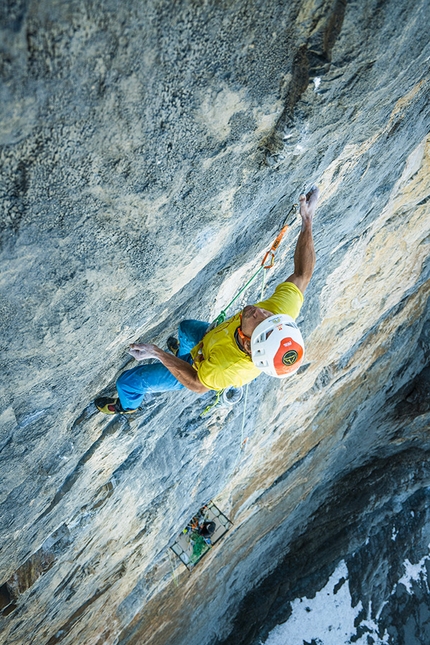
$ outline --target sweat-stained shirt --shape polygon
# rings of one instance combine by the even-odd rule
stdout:
[[[235,336],[236,329],[240,326],[240,311],[239,313],[225,321],[206,334],[200,343],[191,350],[191,355],[194,361],[193,366],[197,371],[200,382],[207,388],[215,390],[221,390],[229,386],[240,387],[256,378],[261,372],[253,363],[251,357],[240,350],[236,343]],[[275,314],[287,314],[296,319],[300,311],[303,301],[303,295],[296,285],[290,282],[284,282],[277,286],[274,293],[269,299],[259,302],[255,306],[263,308]]]

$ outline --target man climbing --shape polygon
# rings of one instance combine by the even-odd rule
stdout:
[[[312,223],[319,195],[318,187],[313,186],[309,192],[299,198],[302,224],[294,255],[294,273],[277,286],[272,297],[248,307],[211,330],[209,323],[195,320],[185,320],[180,324],[176,348],[171,342],[170,349],[177,350],[177,355],[164,351],[154,344],[144,343],[130,345],[129,352],[136,360],[157,359],[157,363],[140,365],[124,372],[116,381],[118,398],[99,397],[95,402],[98,409],[105,414],[131,413],[139,407],[147,393],[162,392],[186,388],[200,394],[212,389],[218,391],[230,386],[240,387],[254,379],[261,371],[278,378],[283,378],[295,372],[303,362],[304,346],[301,334],[295,323],[303,302],[303,294],[310,281],[315,263],[315,254],[312,233]]]

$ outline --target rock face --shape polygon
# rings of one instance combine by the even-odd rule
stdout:
[[[277,622],[287,620],[293,598],[320,590],[341,558],[348,563],[353,598],[377,612],[393,643],[429,643],[428,600],[389,595],[402,574],[402,561],[418,562],[428,550],[430,527],[428,514],[430,382],[429,262],[430,181],[428,1],[424,0],[324,0],[245,2],[92,1],[8,0],[1,7],[1,257],[3,378],[0,445],[1,479],[0,627],[3,643],[157,645],[257,644]],[[263,375],[250,385],[247,406],[219,406],[203,419],[199,414],[214,398],[184,391],[150,397],[136,416],[108,418],[98,414],[91,400],[102,392],[111,392],[121,370],[134,364],[126,352],[127,344],[140,338],[163,346],[182,318],[213,319],[254,271],[300,192],[315,181],[322,194],[315,229],[317,265],[299,320],[307,345],[307,363],[292,380],[277,382]],[[235,524],[190,575],[167,549],[195,511],[212,498]],[[299,224],[294,223],[269,276],[268,292],[290,274]],[[253,286],[236,306],[259,299],[259,286]]]

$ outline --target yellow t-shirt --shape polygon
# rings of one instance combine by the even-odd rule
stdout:
[[[235,331],[240,326],[240,312],[206,334],[200,343],[191,350],[191,355],[194,361],[193,366],[197,370],[199,379],[205,387],[215,390],[220,390],[230,386],[240,387],[257,377],[261,372],[253,363],[250,357],[239,349],[234,338]],[[277,286],[274,293],[269,299],[256,303],[256,306],[266,309],[274,314],[287,314],[296,319],[300,311],[303,301],[303,295],[296,285],[290,282],[284,282]]]

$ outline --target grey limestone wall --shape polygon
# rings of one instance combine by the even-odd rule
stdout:
[[[0,628],[4,643],[210,645],[232,636],[238,644],[252,636],[234,620],[250,594],[306,535],[315,548],[313,518],[320,505],[330,510],[329,498],[335,481],[350,483],[375,460],[375,470],[389,470],[390,456],[420,446],[409,465],[418,474],[403,499],[428,486],[427,474],[415,465],[428,454],[428,409],[424,385],[412,386],[428,362],[429,84],[428,1],[365,0],[217,1],[5,0],[0,8],[1,320],[2,367],[0,457]],[[100,393],[113,393],[116,376],[134,363],[126,353],[128,343],[141,339],[163,345],[183,317],[212,320],[256,267],[278,231],[284,215],[301,191],[315,181],[322,194],[315,224],[317,266],[299,321],[307,342],[307,365],[292,381],[275,383],[264,375],[250,385],[243,433],[243,406],[217,408],[204,419],[199,414],[213,398],[184,392],[150,396],[136,416],[107,418],[97,413],[92,401]],[[206,501],[214,498],[235,526],[191,575],[169,559],[167,548],[190,517]],[[299,222],[294,222],[268,278],[268,292],[291,272]],[[336,544],[336,504],[326,529],[335,544],[324,566],[361,545]],[[253,639],[277,615],[270,602],[252,626]],[[237,305],[259,298],[256,285]],[[364,519],[371,494],[356,512]],[[400,422],[394,411],[401,400],[405,412]],[[312,573],[299,563],[296,578]]]

